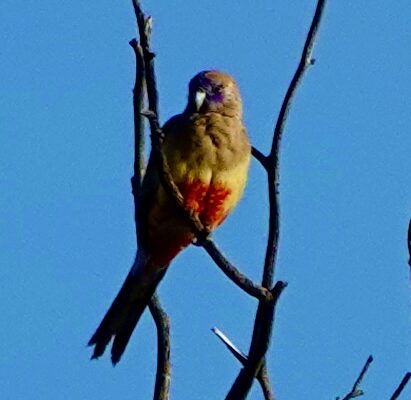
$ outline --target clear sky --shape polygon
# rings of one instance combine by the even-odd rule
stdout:
[[[130,1],[73,2],[4,0],[0,4],[0,134],[0,287],[0,398],[5,399],[149,399],[152,395],[156,355],[155,329],[148,312],[143,317],[120,364],[113,369],[107,355],[92,363],[86,344],[124,279],[135,254],[133,210],[129,179],[132,173],[133,139],[131,90],[134,78],[134,57],[128,43],[136,30]],[[314,54],[318,62],[309,70],[293,104],[286,129],[281,156],[281,238],[277,277],[290,283],[280,302],[268,365],[278,399],[331,399],[348,391],[370,353],[376,358],[363,384],[368,399],[387,399],[411,365],[410,328],[410,285],[405,236],[411,212],[411,154],[410,75],[411,55],[410,2],[403,0],[393,2],[329,1]],[[284,94],[296,66],[316,1],[189,1],[142,2],[154,19],[154,38],[162,123],[185,107],[188,80],[200,70],[214,68],[230,72],[239,81],[244,101],[246,122],[253,145],[265,152],[269,147],[274,122]],[[201,249],[191,247],[175,260],[159,291],[172,323],[172,399],[222,399],[239,371],[239,365],[209,330],[217,325],[245,352],[248,348],[256,303],[228,281]],[[244,199],[229,221],[214,235],[220,247],[239,268],[255,280],[260,279],[267,224],[267,199],[264,173],[254,161]],[[263,398],[256,384],[249,399]],[[401,398],[411,398],[411,386]]]

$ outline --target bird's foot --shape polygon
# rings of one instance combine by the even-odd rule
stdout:
[[[204,227],[204,228],[193,240],[192,244],[199,247],[203,246],[203,243],[208,240],[211,236],[211,229],[208,227]]]

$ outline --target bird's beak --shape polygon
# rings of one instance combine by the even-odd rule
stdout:
[[[204,102],[206,95],[206,93],[202,90],[198,90],[195,94],[195,102],[197,111],[199,111],[201,107]]]

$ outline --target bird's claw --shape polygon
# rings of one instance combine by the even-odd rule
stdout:
[[[206,241],[210,238],[211,234],[211,229],[208,227],[204,227],[204,229],[193,239],[192,243],[193,245],[201,247],[205,241]]]

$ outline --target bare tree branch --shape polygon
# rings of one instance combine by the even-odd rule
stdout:
[[[271,332],[274,321],[275,310],[277,302],[282,292],[286,286],[286,282],[278,281],[271,292],[273,296],[273,301],[268,303],[260,301],[254,325],[254,330],[247,362],[240,372],[226,397],[226,400],[238,400],[245,399],[252,385],[253,380],[257,375],[259,370],[264,363],[264,357],[269,345]]]
[[[267,366],[266,367],[266,362],[265,359],[258,373],[256,378],[260,384],[261,387],[263,392],[264,398],[266,400],[275,400],[275,397],[270,383]]]
[[[275,270],[275,261],[277,253],[279,230],[279,165],[280,147],[284,129],[288,114],[293,98],[305,72],[308,67],[313,64],[311,56],[314,45],[326,2],[326,0],[318,0],[314,16],[306,39],[299,64],[287,91],[280,110],[274,131],[273,140],[271,150],[269,155],[271,167],[268,168],[269,182],[272,182],[270,190],[270,202],[273,206],[273,211],[270,215],[270,224],[272,233],[267,248],[265,266],[265,274],[263,282],[263,286],[271,286],[272,281]]]
[[[262,282],[263,287],[270,288],[273,282],[279,239],[279,160],[281,139],[291,102],[298,86],[308,66],[312,64],[311,53],[323,12],[326,0],[318,0],[314,16],[308,33],[299,64],[287,91],[275,126],[271,150],[267,159],[263,158],[261,152],[254,150],[253,155],[260,161],[267,171],[269,194],[270,213],[269,220],[269,229]],[[269,345],[274,319],[275,303],[285,286],[280,280],[274,287],[275,299],[272,304],[264,304],[260,300],[255,320],[253,334],[248,357],[248,362],[239,374],[225,400],[241,400],[245,399],[251,387],[253,380],[262,364],[264,357]]]
[[[404,389],[408,383],[411,378],[411,372],[407,372],[404,376],[402,380],[397,388],[393,394],[390,398],[390,400],[397,400]]]
[[[149,307],[157,328],[157,346],[158,350],[157,355],[157,368],[155,384],[154,400],[166,400],[169,398],[169,394],[171,374],[170,353],[170,324],[168,316],[164,311],[158,298],[157,294],[154,294],[150,300]]]
[[[158,95],[155,78],[154,67],[154,60],[155,54],[151,52],[150,45],[150,40],[152,25],[152,21],[151,17],[146,18],[141,8],[140,1],[136,0],[132,0],[133,5],[138,27],[140,42],[142,50],[144,62],[145,76],[149,109],[158,117]]]
[[[361,396],[365,393],[360,389],[360,385],[372,362],[373,362],[373,358],[371,354],[366,361],[362,369],[351,390],[342,400],[350,400]],[[340,400],[340,396],[339,398],[338,396],[336,400]]]
[[[129,42],[134,51],[136,59],[136,72],[135,85],[133,91],[134,129],[134,136],[135,140],[134,149],[134,174],[131,180],[135,212],[135,224],[137,243],[138,247],[140,244],[140,238],[138,226],[138,215],[139,199],[143,177],[144,161],[144,125],[141,113],[143,109],[144,99],[144,90],[145,76],[144,57],[142,48],[135,38]],[[171,370],[170,357],[170,325],[168,317],[162,307],[157,295],[155,293],[149,303],[149,308],[156,325],[157,333],[157,370],[155,382],[154,400],[167,400],[169,397],[169,391]],[[148,35],[148,25],[145,18],[140,14],[136,15],[136,19],[144,21],[145,28],[143,36]],[[152,104],[157,112],[157,101],[152,99]],[[147,48],[148,44],[146,39],[145,45]]]
[[[260,300],[265,301],[272,301],[273,298],[271,292],[267,289],[257,284],[252,281],[246,276],[241,273],[235,266],[231,264],[229,260],[225,258],[223,254],[219,251],[214,242],[210,239],[204,239],[200,244],[206,251],[217,265],[224,273],[231,280],[244,291],[251,296],[255,297]]]
[[[134,131],[134,174],[131,179],[132,191],[134,199],[135,221],[135,226],[137,242],[139,246],[139,232],[137,220],[139,203],[138,198],[140,194],[143,176],[144,166],[144,124],[141,112],[143,108],[144,100],[144,62],[141,47],[135,38],[129,42],[134,51],[136,60],[136,69],[135,84],[133,90]]]
[[[268,158],[263,153],[253,146],[252,147],[252,154],[255,159],[257,159],[264,168],[267,169],[268,165]]]
[[[247,356],[236,347],[226,335],[220,330],[216,327],[214,327],[213,329],[212,327],[212,332],[220,339],[237,360],[238,360],[244,365],[247,361]]]
[[[246,364],[248,360],[247,356],[236,347],[227,336],[222,333],[218,328],[215,327],[211,329],[215,334],[225,345],[235,358],[240,361],[242,365]],[[264,400],[274,400],[274,395],[272,391],[265,362],[264,363],[258,372],[256,378],[260,384],[264,395]]]

